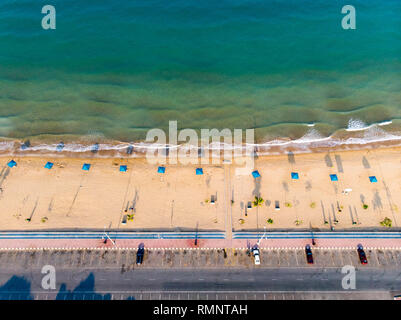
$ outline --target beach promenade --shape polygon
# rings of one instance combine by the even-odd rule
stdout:
[[[58,249],[95,249],[116,250],[135,249],[142,245],[149,249],[177,249],[182,250],[186,249],[193,250],[226,249],[232,248],[246,250],[258,244],[260,248],[273,249],[303,249],[307,244],[312,245],[312,238],[308,235],[297,233],[286,235],[279,233],[273,233],[262,239],[262,233],[256,233],[238,236],[238,238],[228,239],[222,234],[218,236],[212,234],[204,235],[183,235],[177,234],[159,238],[146,234],[133,233],[124,235],[113,233],[103,234],[105,233],[78,233],[73,235],[62,232],[50,234],[25,232],[27,233],[10,233],[0,236],[0,250],[19,250],[31,249],[35,250]],[[346,234],[314,234],[315,249],[342,249],[351,250],[356,248],[359,243],[368,249],[401,249],[401,233],[383,233],[374,234],[368,233],[356,233],[350,232]]]
[[[0,248],[100,248],[104,247],[133,248],[144,242],[148,248],[245,248],[258,243],[263,248],[300,248],[315,240],[317,247],[353,247],[360,243],[371,248],[387,247],[392,248],[400,247],[399,210],[401,196],[400,147],[356,151],[340,151],[328,153],[290,154],[275,156],[259,156],[255,162],[255,168],[261,175],[256,179],[251,175],[237,175],[235,163],[224,163],[212,165],[165,165],[165,173],[159,173],[156,165],[147,163],[146,159],[128,158],[115,159],[94,157],[81,159],[32,157],[6,157],[0,159],[0,231]],[[255,196],[263,199],[258,207],[253,204]],[[196,175],[195,170],[198,166],[203,169],[203,175]],[[390,221],[391,227],[382,225],[386,218]],[[12,167],[7,165],[12,158],[17,165]],[[50,169],[44,167],[47,162],[54,164]],[[82,170],[84,164],[90,164],[89,170]],[[119,170],[122,165],[127,167],[126,173]]]

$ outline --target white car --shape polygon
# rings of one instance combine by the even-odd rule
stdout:
[[[254,254],[254,259],[255,265],[260,265],[260,256],[259,249],[256,249],[256,248],[252,250],[253,256]]]

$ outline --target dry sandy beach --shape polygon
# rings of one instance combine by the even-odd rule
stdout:
[[[393,229],[399,227],[400,220],[401,196],[400,148],[385,148],[360,151],[346,151],[259,157],[254,163],[262,178],[255,179],[250,175],[235,175],[235,164],[202,165],[204,175],[195,175],[196,165],[167,165],[165,174],[158,173],[156,165],[147,163],[146,159],[86,159],[23,157],[14,157],[18,165],[10,169],[7,164],[13,157],[0,158],[0,206],[1,230],[87,229],[152,230],[230,230],[230,224],[235,231],[263,229],[302,229],[317,228],[321,230],[339,229]],[[247,208],[248,201],[253,201],[255,195],[261,196],[265,202],[259,207]],[[392,220],[392,228],[381,227],[380,223],[386,216]],[[124,215],[134,213],[133,219],[122,223]],[[47,161],[55,162],[53,168],[49,170],[44,168]],[[91,163],[90,171],[81,170],[83,163]],[[119,165],[128,165],[128,172],[119,172]],[[298,172],[299,180],[291,180],[291,172]],[[338,182],[331,182],[329,174],[337,174]],[[370,183],[369,176],[377,177],[377,183]],[[348,195],[342,193],[346,189],[353,189]],[[212,195],[216,198],[215,205],[210,202]],[[276,200],[279,204],[280,210],[275,209]],[[268,224],[267,219],[272,219],[274,223]]]

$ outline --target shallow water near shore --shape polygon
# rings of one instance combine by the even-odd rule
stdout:
[[[20,151],[20,143],[29,139],[31,144],[24,152],[53,152],[61,140],[69,152],[87,152],[95,142],[99,142],[99,151],[125,149],[129,143],[141,144],[150,128],[160,128],[168,131],[168,120],[177,120],[179,128],[255,129],[256,145],[267,152],[278,152],[292,148],[306,152],[317,147],[359,147],[365,144],[397,143],[401,136],[401,21],[401,1],[357,0],[353,2],[357,12],[357,30],[342,30],[341,25],[343,1],[257,1],[253,0],[229,1],[131,1],[118,4],[110,0],[86,1],[52,1],[57,11],[57,29],[53,31],[42,30],[40,9],[47,1],[23,0],[19,1],[3,0],[0,6],[0,134],[5,139],[0,145],[0,153]]]

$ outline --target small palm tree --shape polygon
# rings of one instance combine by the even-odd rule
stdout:
[[[264,199],[260,197],[256,196],[255,197],[255,198],[253,202],[254,207],[257,207],[262,206],[263,202],[264,204]]]
[[[267,220],[268,225],[269,224],[273,224],[273,220],[270,218],[268,219]]]

